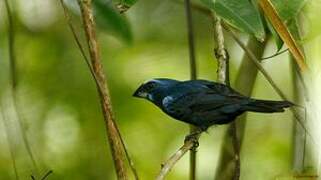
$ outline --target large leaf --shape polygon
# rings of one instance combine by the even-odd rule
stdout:
[[[306,64],[305,63],[304,56],[300,48],[297,43],[296,39],[294,39],[288,28],[282,20],[279,15],[276,9],[270,0],[259,0],[259,4],[265,15],[269,20],[273,26],[274,28],[278,33],[281,38],[288,47],[290,51],[294,57],[298,65],[302,71],[306,70],[307,68]]]
[[[255,37],[261,41],[265,39],[265,33],[263,24],[261,20],[260,15],[256,8],[251,4],[249,0],[201,0],[207,7],[213,10],[216,14],[222,18],[227,22],[232,25],[241,30],[254,35]]]
[[[132,35],[129,23],[128,22],[124,16],[120,15],[118,11],[114,9],[111,3],[106,3],[100,0],[94,0],[93,2],[95,13],[97,24],[99,27],[104,29],[119,37],[123,40],[129,43],[132,41]]]
[[[279,52],[283,46],[284,43],[280,36],[279,36],[277,32],[272,25],[267,19],[266,22],[268,29],[271,33],[274,39],[275,43],[277,47],[277,52]]]
[[[307,1],[308,0],[271,0],[271,1],[274,6],[280,17],[283,21],[287,21],[292,19],[295,18],[300,11],[303,7]]]
[[[283,22],[288,22],[295,19],[300,11],[301,11],[307,0],[271,0],[272,3],[280,18]],[[268,28],[274,38],[279,51],[283,44],[283,41],[269,22],[267,22]]]

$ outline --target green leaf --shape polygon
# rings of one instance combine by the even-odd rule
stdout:
[[[252,34],[258,39],[261,41],[265,39],[265,33],[263,24],[261,20],[259,12],[257,10],[249,0],[201,0],[207,7],[211,9],[219,16],[225,20],[225,21],[239,29],[245,32]]]
[[[297,15],[301,10],[304,6],[307,1],[308,0],[271,0],[271,1],[274,6],[280,17],[283,21],[287,21],[292,19],[296,17]]]
[[[275,43],[277,47],[277,51],[278,53],[281,49],[284,43],[274,28],[269,21],[266,20],[266,22],[267,26],[273,37],[275,41]]]
[[[131,43],[132,39],[132,35],[129,23],[128,22],[124,16],[120,15],[118,11],[113,8],[111,3],[107,3],[103,2],[100,0],[94,0],[93,3],[94,10],[95,12],[96,20],[98,27],[102,28],[125,41],[125,42],[130,43]]]
[[[278,14],[283,22],[288,22],[296,18],[296,17],[301,10],[304,6],[307,1],[308,0],[271,0],[272,3]],[[267,26],[272,35],[275,40],[275,41],[278,51],[282,48],[283,44],[283,42],[282,40],[271,24],[267,20]],[[285,25],[288,27],[289,29],[289,25]]]

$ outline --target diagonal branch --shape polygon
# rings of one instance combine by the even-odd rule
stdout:
[[[195,134],[194,133],[192,137],[187,139],[178,151],[177,151],[163,164],[160,172],[156,178],[156,180],[161,180],[165,179],[166,176],[171,170],[178,161],[185,155],[187,151],[191,150],[195,150],[196,147],[197,149],[198,144],[198,140],[201,134],[201,132],[199,132]]]
[[[64,13],[66,19],[69,27],[72,33],[78,47],[84,59],[86,64],[89,69],[92,76],[95,82],[98,87],[98,89],[101,93],[103,92],[103,88],[101,84],[99,82],[94,72],[93,68],[89,59],[86,55],[85,51],[80,41],[73,25],[67,9],[66,8],[63,2],[63,0],[60,0]],[[120,134],[119,129],[117,132],[121,141],[122,145],[124,150],[130,167],[136,180],[140,179],[139,178],[138,173],[134,165],[134,163],[132,159],[131,158],[123,139],[122,138]]]
[[[249,50],[246,46],[237,36],[227,25],[223,24],[225,29],[231,34],[233,38],[237,43],[245,52],[248,56],[251,61],[253,62],[256,67],[268,81],[271,85],[273,88],[282,99],[286,101],[289,101],[287,97],[286,96],[276,84],[269,74],[267,72],[260,63],[260,62],[257,57],[253,54],[253,52]],[[294,115],[297,121],[308,134],[312,137],[302,121],[299,113],[295,108],[291,107],[290,109]]]
[[[98,83],[96,83],[100,99],[101,105],[106,126],[108,141],[110,146],[113,159],[118,179],[128,179],[128,176],[124,161],[124,152],[123,145],[119,131],[117,126],[115,120],[112,109],[109,92],[105,76],[103,69],[100,55],[99,46],[97,42],[95,26],[92,9],[91,0],[77,0],[81,10],[82,19],[90,55],[91,64],[93,69],[94,77],[96,77]]]

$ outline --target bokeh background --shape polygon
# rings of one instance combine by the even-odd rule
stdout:
[[[44,173],[50,169],[54,172],[48,179],[59,180],[115,179],[114,169],[107,141],[104,123],[95,86],[90,74],[68,27],[58,0],[10,0],[16,25],[16,49],[18,82],[17,95],[19,111],[40,171]],[[140,0],[125,14],[130,27],[130,33],[98,25],[98,36],[105,71],[107,75],[114,111],[118,125],[142,179],[153,179],[160,169],[161,164],[181,145],[189,129],[187,125],[171,119],[150,103],[131,97],[134,90],[143,82],[151,78],[164,77],[185,80],[189,79],[189,65],[184,6],[180,3],[169,0],[158,1],[154,0]],[[293,117],[289,110],[280,114],[263,114],[249,113],[241,156],[241,179],[247,180],[284,179],[292,179],[292,151]],[[3,1],[0,2],[0,91],[2,116],[0,120],[0,180],[15,179],[12,163],[10,146],[13,150],[20,179],[30,179],[31,163],[22,140],[12,99],[8,54],[7,18]],[[209,18],[194,11],[194,20],[198,77],[202,79],[216,80],[216,61],[213,54],[214,42],[212,23]],[[226,126],[215,126],[201,137],[198,153],[198,178],[204,180],[213,179],[220,154],[220,149]],[[306,30],[306,35],[303,43],[309,47],[308,54],[315,77],[319,77],[318,70],[320,64],[316,59],[320,57],[320,43],[319,32],[321,28],[318,22],[320,2],[316,1],[307,4],[303,11]],[[293,98],[293,80],[290,61],[287,53],[265,61],[263,65],[280,87],[289,97]],[[226,45],[230,54],[230,68],[232,87],[237,74],[243,52],[226,33]],[[278,96],[265,79],[259,73],[252,96],[257,98],[279,100]],[[188,155],[186,155],[171,172],[168,179],[188,179]],[[74,7],[72,18],[78,34],[84,39],[81,21],[77,13],[77,6],[71,2],[68,7]],[[263,56],[268,56],[276,52],[276,48],[271,38]],[[240,34],[244,42],[249,38],[246,34]],[[313,171],[318,170],[311,164]]]

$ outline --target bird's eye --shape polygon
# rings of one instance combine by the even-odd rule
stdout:
[[[149,82],[145,85],[145,89],[148,91],[154,89],[156,87],[156,83],[154,82]]]

